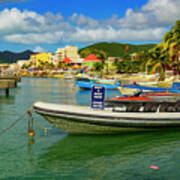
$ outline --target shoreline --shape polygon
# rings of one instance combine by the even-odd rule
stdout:
[[[136,73],[128,74],[130,73],[118,74],[113,74],[115,75],[108,74],[104,76],[105,78],[110,79],[115,79],[119,81],[122,81],[122,83],[126,84],[131,82],[132,81],[139,83],[157,82],[157,84],[154,83],[153,85],[151,84],[150,86],[166,87],[170,87],[171,86],[173,82],[180,82],[180,76],[178,75],[167,74],[165,80],[161,81],[159,80],[159,76],[154,74],[150,75],[148,75],[144,73],[140,72],[142,73]],[[23,71],[11,72],[3,74],[3,76],[13,76],[23,78],[23,77],[32,78],[51,78],[70,79],[74,80],[78,77],[82,77],[84,76],[91,77],[96,77],[96,74],[93,72],[88,73],[90,74],[82,74],[76,71],[72,71],[52,70],[53,71],[47,70],[42,70],[40,71]]]

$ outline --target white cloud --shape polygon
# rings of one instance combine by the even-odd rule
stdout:
[[[36,46],[33,50],[35,52],[46,52],[48,51],[40,46]]]
[[[180,5],[180,1],[178,0],[149,0],[149,2],[145,5],[142,8],[142,9],[134,11],[135,10],[129,9],[126,12],[126,13],[125,17],[119,20],[119,25],[122,27],[134,28],[135,26],[138,28],[158,27],[166,27],[172,25],[177,20],[180,18],[180,10],[179,12]]]
[[[16,8],[0,10],[0,35],[5,41],[13,43],[27,44],[47,44],[68,43],[75,42],[80,43],[84,43],[102,41],[153,41],[157,41],[161,40],[163,35],[168,29],[168,27],[174,24],[176,20],[180,18],[180,0],[148,0],[150,1],[139,10],[127,9],[126,13],[124,17],[120,18],[116,15],[114,15],[109,19],[101,20],[97,20],[87,16],[80,14],[75,13],[65,21],[63,17],[60,13],[56,14],[49,12],[43,15],[35,12],[26,10],[21,11]]]
[[[98,21],[89,17],[87,17],[82,14],[78,15],[77,13],[74,13],[69,19],[78,26],[89,28],[94,28],[98,27],[99,24]]]
[[[0,12],[0,34],[13,34],[17,32],[20,33],[26,33],[32,31],[38,31],[37,27],[34,25],[32,26],[30,25],[36,22],[36,26],[39,20],[40,21],[42,21],[42,19],[38,18],[35,12],[28,11],[22,12],[15,8],[14,8],[10,10],[8,9],[4,9],[4,10]],[[30,21],[32,20],[35,20],[34,22]],[[38,21],[37,20],[38,19]]]
[[[9,35],[5,36],[5,40],[9,42],[15,43],[19,43],[28,45],[33,44],[55,44],[61,42],[69,43],[73,42],[84,43],[94,42],[101,41],[125,41],[130,40],[135,42],[136,41],[153,41],[151,40],[157,41],[161,40],[162,37],[166,30],[165,28],[147,29],[138,30],[136,29],[131,29],[125,28],[116,30],[111,27],[107,28],[89,29],[76,28],[72,34],[72,32],[68,32],[58,31],[53,33],[35,34],[37,33],[31,34],[19,34]]]
[[[157,41],[161,40],[161,39],[163,35],[166,31],[167,30],[163,28],[149,29],[144,29],[140,30],[134,29],[129,29],[125,28],[116,30],[111,27],[105,29],[104,28],[94,29],[88,29],[90,30],[85,29],[77,28],[75,33],[74,33],[63,41],[72,42],[79,42],[84,43],[100,41],[105,41],[103,40],[110,41],[125,41],[130,40],[135,42],[136,41],[153,41],[151,40]]]
[[[66,33],[62,31],[59,31],[55,32],[39,33],[34,33],[20,34],[16,34],[8,35],[4,36],[4,39],[8,42],[24,44],[28,45],[29,44],[37,44],[41,43],[42,45],[42,43],[47,44],[55,44],[59,42],[63,37],[64,39],[64,34]]]
[[[11,8],[13,9],[4,9],[4,10],[0,12],[0,34],[9,34],[7,35],[14,34],[19,34],[36,33],[53,32],[60,29],[66,30],[71,28],[71,25],[63,20],[63,18],[60,13],[55,15],[51,13],[47,13],[44,15],[37,14],[36,12],[30,11],[24,10],[26,11],[21,11],[16,8]]]

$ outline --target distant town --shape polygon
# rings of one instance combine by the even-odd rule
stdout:
[[[77,46],[66,46],[62,48],[58,48],[55,53],[48,52],[34,53],[36,54],[31,53],[29,59],[20,59],[11,64],[7,63],[0,64],[1,73],[15,72],[19,72],[21,76],[45,76],[54,77],[54,75],[58,75],[63,72],[70,71],[77,73],[85,73],[92,74],[98,76],[103,77],[104,75],[111,76],[124,73],[143,73],[148,74],[159,73],[160,77],[159,76],[160,80],[164,80],[167,73],[172,73],[172,75],[180,75],[180,53],[179,36],[180,20],[175,23],[175,24],[170,31],[164,34],[163,41],[158,44],[134,45],[129,44],[111,43],[103,42],[91,45],[87,47],[83,48],[79,50]]]
[[[61,71],[72,70],[82,72],[87,70],[91,71],[95,70],[96,71],[95,67],[97,62],[97,64],[102,62],[102,59],[98,58],[95,54],[91,53],[85,57],[80,59],[80,55],[78,53],[78,47],[76,46],[67,46],[63,48],[58,48],[54,54],[49,52],[44,52],[32,54],[28,60],[19,60],[15,63],[9,64],[2,64],[0,65],[2,74],[3,73],[12,72],[20,72],[22,76],[33,76],[31,75],[38,76],[45,76],[50,73],[50,71],[54,72],[56,71],[57,72],[53,74],[57,74],[58,71],[63,72]],[[113,70],[113,64],[115,60],[115,57],[107,57],[106,62],[106,63],[111,70]]]

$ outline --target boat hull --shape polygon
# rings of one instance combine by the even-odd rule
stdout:
[[[85,89],[89,90],[92,89],[93,86],[99,86],[107,88],[105,89],[113,90],[117,90],[119,86],[119,85],[114,84],[116,85],[110,84],[102,84],[94,83],[80,82],[76,82],[76,83],[80,89]]]
[[[149,91],[157,91],[155,92],[159,91],[157,92],[163,91],[167,91],[173,93],[180,93],[180,83],[178,82],[174,82],[171,88],[155,87],[148,86],[134,85],[129,84],[121,86],[122,87],[125,89],[125,88],[138,90]]]
[[[87,107],[80,107],[69,105],[60,105],[40,102],[34,103],[34,110],[41,115],[48,121],[64,131],[70,134],[115,134],[119,133],[123,131],[128,131],[153,130],[161,128],[180,127],[180,113],[127,113],[113,112],[110,110],[103,111],[99,110],[93,110]]]
[[[53,124],[57,127],[64,131],[65,132],[69,134],[77,135],[84,134],[105,134],[117,134],[121,132],[130,131],[144,131],[148,129],[142,128],[122,127],[109,126],[96,124],[86,123],[81,122],[77,121],[74,121],[74,119],[67,119],[69,120],[62,118],[62,119],[58,117],[42,115],[47,121]],[[152,128],[150,129],[149,127],[149,130],[152,130]]]
[[[86,90],[92,89],[93,86],[99,86],[104,87],[109,90],[114,90],[119,89],[117,88],[121,85],[120,84],[117,80],[117,82],[114,80],[108,80],[92,79],[88,79],[82,80],[84,79],[80,79],[76,81],[76,84],[79,88],[84,89],[88,89]]]

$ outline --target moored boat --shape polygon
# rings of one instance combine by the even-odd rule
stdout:
[[[148,93],[138,92],[132,96],[116,97],[106,99],[106,105],[109,107],[120,107],[121,109],[121,111],[130,112],[180,112],[180,93],[176,93],[158,92],[154,92]]]
[[[158,85],[158,81],[138,81],[137,83],[138,85],[147,86],[151,86]]]
[[[88,107],[82,106],[68,105],[47,103],[43,102],[36,102],[33,107],[36,112],[44,117],[48,121],[64,131],[70,134],[107,134],[118,133],[124,131],[131,131],[144,130],[160,128],[180,127],[180,112],[167,112],[163,113],[155,112],[157,113],[151,112],[142,112],[144,113],[136,112],[124,112],[114,111],[114,108],[107,108],[104,110],[94,110]]]
[[[137,84],[130,84],[120,85],[119,90],[120,88],[120,92],[122,89],[125,93],[126,89],[128,93],[129,90],[131,93],[130,88],[133,92],[134,90],[139,91],[139,90],[146,91],[154,91],[158,92],[162,91],[166,91],[174,93],[180,93],[180,82],[175,82],[173,83],[171,88],[157,87],[146,86],[142,86]]]
[[[166,91],[162,91],[158,92],[159,91],[155,92],[148,92],[142,93],[144,92],[140,93],[140,96],[143,96],[158,99],[156,98],[160,99],[159,98],[161,99],[164,98],[168,99],[166,98],[180,98],[180,93],[175,93]]]
[[[92,89],[93,86],[98,86],[105,87],[107,90],[118,89],[119,85],[120,87],[120,82],[115,80],[107,80],[103,79],[83,78],[79,78],[76,80],[76,84],[79,88],[84,89]]]
[[[64,74],[57,74],[52,77],[56,78],[60,78],[63,79],[64,78]]]

